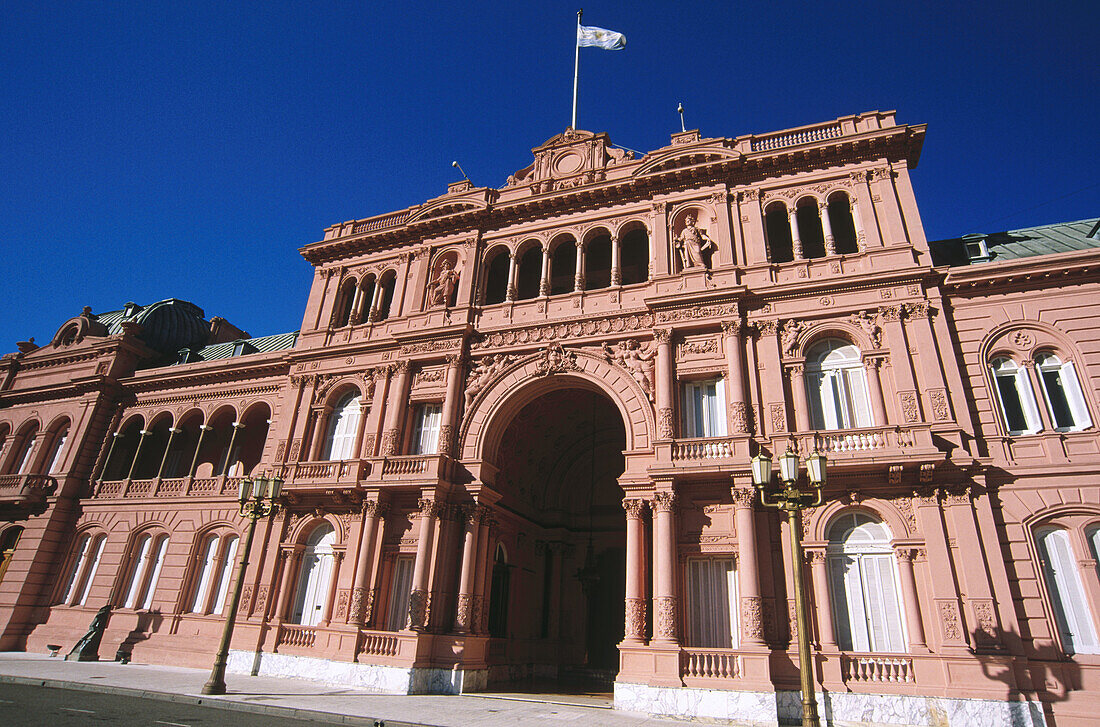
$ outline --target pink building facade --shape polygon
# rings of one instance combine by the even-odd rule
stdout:
[[[237,484],[250,474],[271,473],[286,480],[278,513],[258,523],[230,657],[230,672],[296,675],[399,693],[479,691],[536,679],[603,684],[621,709],[773,726],[799,716],[799,684],[788,527],[754,494],[748,463],[759,452],[828,456],[825,502],[802,519],[814,669],[822,714],[835,725],[1087,724],[1100,706],[1100,444],[1096,432],[1100,337],[1088,300],[1100,293],[1096,220],[928,244],[910,184],[926,129],[876,111],[771,134],[718,139],[687,131],[638,159],[605,135],[570,130],[533,149],[534,159],[498,189],[455,183],[441,197],[392,213],[335,225],[300,251],[315,270],[300,333],[256,338],[178,299],[72,318],[41,348],[27,342],[0,362],[0,649],[71,649],[101,605],[113,606],[99,656],[207,667],[213,660],[247,522],[237,513]]]

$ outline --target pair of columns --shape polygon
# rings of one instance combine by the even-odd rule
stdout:
[[[873,426],[887,426],[887,415],[880,370],[885,360],[881,358],[875,358],[865,358],[863,362],[868,388],[868,395],[873,417]],[[791,392],[794,398],[795,420],[797,432],[807,432],[813,428],[810,419],[810,407],[807,388],[805,382],[805,365],[800,363],[791,365],[787,368],[790,379]]]
[[[574,281],[574,292],[581,292],[585,289],[586,279],[586,245],[575,241],[577,252],[576,257]],[[621,285],[621,263],[620,240],[618,235],[612,235],[611,240],[611,286]],[[544,296],[550,295],[551,256],[549,247],[545,246],[541,250],[542,254],[539,295]],[[515,253],[509,251],[509,267],[506,297],[507,302],[513,302],[517,299],[518,291],[516,281],[519,262]]]
[[[653,511],[653,540],[654,560],[652,576],[654,615],[653,645],[679,645],[678,624],[678,600],[676,594],[677,553],[675,531],[676,494],[670,491],[660,491],[654,494],[652,501],[628,497],[623,500],[627,530],[625,621],[624,644],[642,644],[646,643],[646,576],[645,529],[644,512],[647,507]]]
[[[384,287],[379,280],[376,279],[374,284],[366,318],[367,321],[374,321],[378,320],[379,312],[384,293]],[[362,313],[364,294],[362,284],[356,286],[355,292],[351,308],[350,319],[351,324],[355,324],[364,320]]]
[[[299,545],[292,550],[283,550],[280,554],[283,559],[282,576],[281,582],[283,590],[279,610],[277,615],[280,620],[285,622],[290,618],[292,605],[297,591],[297,584],[301,577],[301,563],[305,550],[305,546]],[[330,576],[325,604],[321,619],[317,625],[326,626],[331,623],[338,587],[338,582],[343,560],[345,554],[343,550],[333,550],[334,561]]]
[[[387,505],[377,500],[367,500],[363,502],[360,544],[349,609],[349,620],[357,625],[369,626],[373,623],[376,591],[381,560],[380,545],[380,536],[384,530]]]
[[[836,250],[835,240],[828,212],[827,202],[821,201],[814,205],[823,233],[826,255],[836,255]],[[797,217],[797,207],[785,209],[792,239],[793,255],[796,260],[804,259],[804,255]],[[849,198],[850,210],[856,234],[857,242],[861,249],[865,238],[858,212],[858,202],[853,198]]]

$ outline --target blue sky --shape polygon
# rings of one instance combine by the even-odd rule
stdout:
[[[42,345],[85,304],[99,312],[171,297],[187,299],[258,336],[298,329],[312,274],[296,249],[318,239],[327,225],[406,207],[440,194],[459,176],[449,163],[456,158],[477,185],[497,186],[530,161],[530,150],[569,125],[576,2],[450,2],[7,2],[0,23],[0,226],[5,264],[0,312],[0,353],[32,335]],[[582,49],[578,127],[608,133],[614,142],[642,152],[664,146],[679,127],[676,104],[683,102],[688,126],[715,137],[772,131],[870,110],[897,109],[899,122],[929,124],[922,158],[912,176],[926,232],[933,239],[1100,215],[1099,64],[1095,56],[1098,3],[638,2],[583,2],[585,22],[626,33],[626,51]]]

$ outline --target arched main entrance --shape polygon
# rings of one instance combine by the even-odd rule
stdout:
[[[618,407],[590,383],[563,377],[554,383],[558,386],[537,394],[495,428],[499,435],[492,464],[496,467],[495,488],[502,496],[496,507],[512,515],[523,530],[516,537],[519,552],[495,551],[493,572],[494,622],[507,625],[492,636],[509,640],[507,647],[495,651],[510,668],[494,671],[511,677],[535,676],[555,680],[564,687],[577,682],[610,684],[618,668],[618,645],[623,636],[625,585],[626,530],[619,477],[624,472],[625,427]],[[509,594],[501,596],[501,581],[509,587]],[[502,597],[508,612],[499,612]]]

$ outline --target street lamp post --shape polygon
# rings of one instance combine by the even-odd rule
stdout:
[[[807,476],[813,491],[804,491],[798,488],[799,456],[790,447],[779,457],[781,488],[772,489],[772,459],[762,452],[752,459],[752,473],[754,485],[764,506],[786,511],[791,535],[790,553],[794,588],[802,698],[802,727],[819,727],[809,640],[809,629],[803,580],[801,530],[801,510],[822,504],[825,480],[826,458],[815,451],[806,460]]]
[[[280,478],[260,476],[254,479],[242,479],[239,488],[239,509],[241,516],[249,518],[249,526],[244,546],[242,550],[236,581],[219,648],[209,680],[203,685],[202,694],[219,695],[226,693],[225,674],[230,643],[240,602],[249,553],[252,545],[258,519],[272,515],[277,509],[276,501],[279,496],[283,482]]]

